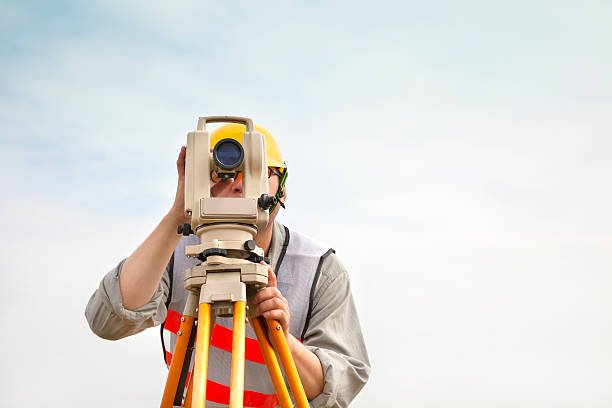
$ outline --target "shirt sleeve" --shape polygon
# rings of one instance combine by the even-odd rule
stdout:
[[[115,340],[138,333],[147,328],[161,324],[165,320],[167,313],[165,302],[169,294],[169,282],[168,267],[164,272],[157,289],[149,302],[137,310],[129,310],[124,308],[119,283],[119,277],[124,260],[119,265],[106,274],[100,283],[99,287],[90,298],[85,311],[85,315],[91,329],[99,337],[110,340]]]
[[[309,324],[302,343],[319,358],[324,372],[325,382],[323,391],[310,402],[311,407],[347,407],[352,400],[363,387],[369,378],[370,370],[370,364],[350,286],[348,273],[335,255],[331,254],[323,262],[320,278],[317,283],[312,301],[312,309]]]

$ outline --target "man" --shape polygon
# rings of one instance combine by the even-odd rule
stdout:
[[[280,322],[307,396],[312,407],[343,407],[348,405],[368,379],[370,367],[346,271],[332,250],[275,222],[280,206],[276,206],[270,215],[267,227],[256,235],[255,241],[270,260],[268,287],[259,291],[252,300],[254,313]],[[176,320],[183,311],[185,291],[181,283],[183,270],[199,262],[184,255],[185,246],[199,242],[196,236],[183,237],[177,233],[177,226],[187,222],[184,212],[185,150],[183,146],[177,159],[178,183],[174,204],[162,221],[134,252],[106,275],[89,301],[85,313],[92,331],[100,337],[113,340],[128,336],[164,322],[165,328],[176,334]],[[229,366],[231,347],[225,340],[232,327],[230,319],[217,319],[211,342],[207,391],[207,406],[225,406],[229,401]],[[244,406],[273,406],[277,403],[271,382],[256,350],[249,354],[247,345]],[[256,130],[265,135],[269,176],[268,181],[269,195],[276,195],[283,207],[287,197],[285,184],[287,169],[275,140],[267,130],[256,125]],[[216,197],[242,197],[242,176],[218,181],[211,185],[211,196]],[[231,138],[241,142],[245,127],[239,124],[227,124],[211,133],[211,149],[220,139]],[[249,329],[247,337],[255,337]]]

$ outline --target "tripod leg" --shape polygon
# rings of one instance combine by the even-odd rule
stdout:
[[[194,372],[192,370],[192,372],[187,391],[185,398],[184,405],[185,408],[191,408],[192,404],[193,396]],[[212,339],[212,335],[215,323],[215,317],[214,312],[211,316],[210,323],[209,327],[210,327],[209,331],[210,335],[209,339]]]
[[[206,389],[209,347],[211,327],[210,328],[211,314],[211,305],[207,303],[200,303],[199,308],[197,331],[196,351],[196,355],[193,373],[193,385],[192,408],[203,408],[205,405]]]
[[[298,408],[308,408],[309,404],[295,365],[287,344],[284,334],[278,321],[273,319],[271,320],[266,320],[269,336],[273,345],[279,356],[285,373]]]
[[[279,402],[282,408],[292,408],[292,403],[288,391],[281,373],[280,367],[273,349],[267,337],[262,321],[262,316],[250,318],[251,327],[252,326],[255,333],[270,376]]]
[[[186,350],[194,323],[194,317],[183,315],[179,330],[180,334],[177,339],[170,367],[169,372],[162,399],[161,408],[171,408],[174,402],[181,373],[184,363]],[[182,390],[177,391],[181,393],[181,399],[182,397]]]
[[[190,293],[188,297],[182,317],[179,329],[179,333],[173,354],[161,404],[161,408],[171,408],[178,401],[182,400],[184,390],[181,384],[181,375],[185,368],[185,364],[189,365],[191,361],[185,361],[187,353],[190,357],[191,353],[187,352],[187,348],[191,346],[190,342],[193,340],[191,335],[194,327],[195,311],[198,297],[196,294]]]
[[[192,376],[189,382],[187,392],[184,403],[184,407],[187,408],[191,408],[193,391],[193,382],[194,384],[193,378],[193,374],[192,372]]]
[[[245,361],[245,346],[246,324],[246,303],[243,301],[236,301],[234,304],[233,329],[232,348],[231,380],[230,395],[230,408],[243,408],[244,379]]]

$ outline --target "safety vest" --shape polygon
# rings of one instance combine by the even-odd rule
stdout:
[[[291,317],[289,332],[300,341],[307,329],[312,307],[312,299],[323,260],[334,251],[312,240],[285,227],[285,239],[275,270],[278,288],[289,303]],[[232,318],[217,318],[210,343],[208,369],[208,377],[206,391],[207,407],[225,406],[229,405],[231,364]],[[162,327],[162,345],[164,349],[166,365],[170,365],[182,314],[184,310],[187,294],[184,288],[183,273],[185,269],[198,265],[200,261],[185,256],[185,246],[199,244],[199,238],[194,235],[182,238],[174,253],[171,281],[171,292],[169,298],[167,318]],[[244,407],[275,407],[279,404],[254,332],[251,327],[246,325],[245,356]],[[170,337],[170,350],[166,351],[164,344],[164,337]],[[190,365],[193,367],[194,355]]]

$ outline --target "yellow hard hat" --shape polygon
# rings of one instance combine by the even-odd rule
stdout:
[[[269,131],[261,126],[255,125],[255,130],[263,134],[265,138],[267,162],[267,166],[286,169],[286,165],[283,159],[277,143]],[[210,136],[210,147],[213,148],[221,139],[230,138],[235,140],[242,144],[243,135],[246,129],[244,124],[231,123],[222,126],[214,130]]]

